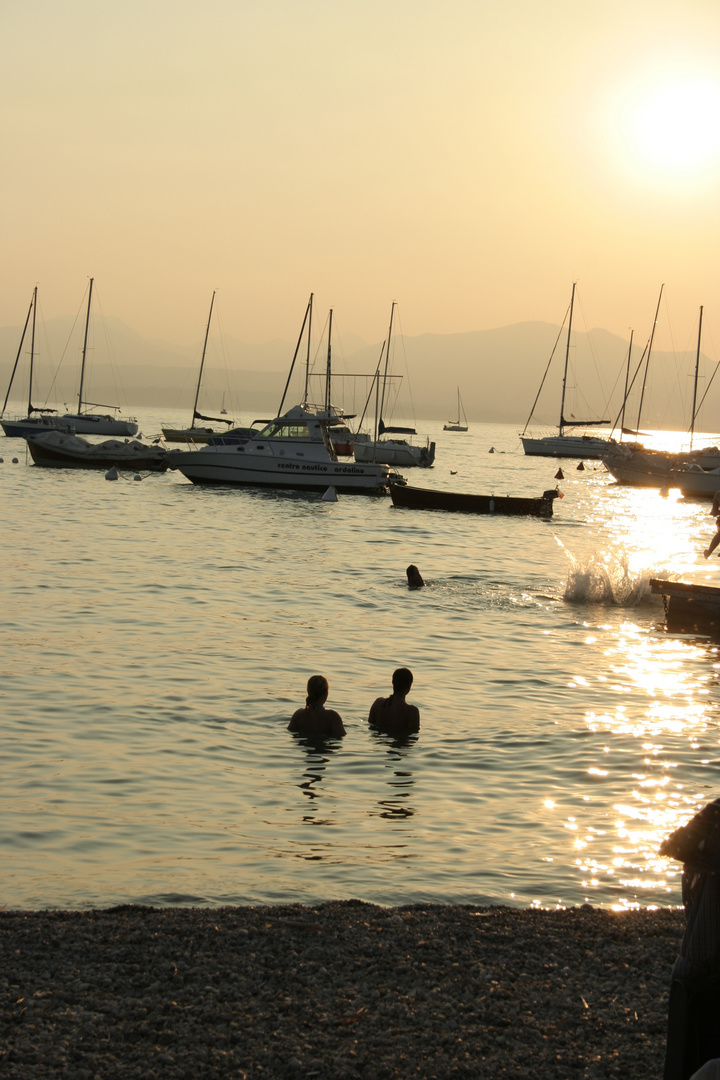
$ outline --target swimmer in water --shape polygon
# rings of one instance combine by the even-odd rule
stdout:
[[[333,710],[328,710],[324,708],[329,692],[329,685],[327,679],[321,675],[314,675],[308,680],[307,689],[306,706],[296,711],[293,715],[288,726],[289,731],[307,735],[336,736],[343,736],[347,733],[340,715]]]
[[[392,677],[393,692],[389,698],[377,698],[371,707],[368,719],[369,724],[391,731],[395,734],[408,734],[418,732],[420,724],[418,707],[406,703],[406,696],[409,692],[413,682],[412,672],[406,668],[399,668],[394,671]]]
[[[423,579],[416,565],[412,564],[406,568],[406,571],[408,587],[411,589],[416,589],[424,586],[425,584]]]

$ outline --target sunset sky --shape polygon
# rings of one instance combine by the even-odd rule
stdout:
[[[3,255],[0,265],[0,325],[21,325],[36,282],[44,318],[76,312],[92,275],[105,310],[148,337],[185,344],[201,338],[213,288],[224,332],[249,342],[296,338],[308,296],[314,290],[320,312],[333,306],[336,330],[374,342],[384,337],[391,300],[399,301],[405,334],[466,332],[531,320],[562,321],[573,279],[580,283],[588,325],[646,338],[662,282],[683,346],[705,304],[705,347],[712,357],[720,343],[720,3],[716,0],[605,0],[604,4],[561,0],[234,0],[4,0],[0,12]]]

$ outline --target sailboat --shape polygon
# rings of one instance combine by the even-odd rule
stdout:
[[[457,420],[446,423],[443,428],[444,431],[467,432],[468,428],[467,420],[461,400],[459,386],[457,392]]]
[[[569,360],[572,331],[572,324],[576,285],[574,281],[570,301],[560,413],[557,435],[534,438],[525,435],[543,386],[547,368],[534,402],[530,416],[520,437],[525,455],[536,456],[601,459],[608,450],[609,441],[600,437],[565,433],[567,428],[596,427],[610,424],[610,420],[579,421],[575,420],[567,421],[564,414]]]
[[[703,402],[697,403],[697,395],[702,332],[703,310],[701,305],[699,317],[688,450],[677,452],[650,449],[634,444],[622,443],[603,457],[603,464],[618,483],[632,486],[662,488],[678,487],[687,495],[714,495],[715,491],[720,490],[720,449],[711,445],[694,451],[693,444],[697,414]]]
[[[396,302],[392,302],[388,335],[385,347],[385,361],[382,382],[382,393],[376,413],[376,426],[373,438],[356,433],[354,444],[354,458],[356,462],[373,462],[402,467],[432,467],[435,456],[435,443],[426,438],[424,443],[416,444],[394,436],[403,435],[415,436],[417,432],[415,428],[386,425],[383,420],[383,412],[389,379],[388,372],[394,313]],[[375,376],[376,394],[380,389],[379,362]]]
[[[196,411],[202,382],[202,377],[212,316],[215,294],[213,290],[203,346],[190,427],[180,429],[162,426],[163,437],[168,441],[173,442],[193,441],[197,443],[207,443],[210,438],[225,434],[212,428],[196,425],[196,420],[226,424],[229,430],[233,425],[234,421],[204,415]]]
[[[315,409],[305,401],[284,412],[285,402],[304,332],[312,311],[312,296],[305,316],[276,418],[241,446],[223,446],[220,441],[191,450],[177,451],[170,456],[169,465],[197,484],[221,484],[257,486],[325,492],[332,487],[337,492],[386,493],[391,482],[403,482],[401,477],[391,473],[387,465],[372,463],[361,465],[339,461],[329,437],[331,419],[330,390],[332,310],[329,322],[325,405],[323,409]]]
[[[36,324],[37,290],[36,286],[31,300],[2,410],[0,414],[0,423],[7,437],[22,437],[55,429],[57,425],[56,410],[47,408],[37,407],[32,404]],[[27,417],[7,420],[4,416],[18,366],[31,315],[32,321],[29,372]]]
[[[121,436],[134,436],[138,430],[138,425],[134,418],[130,418],[126,421],[115,416],[84,411],[84,407],[111,409],[117,414],[119,407],[88,402],[83,399],[86,365],[88,335],[94,278],[90,278],[82,354],[80,382],[78,396],[78,408],[76,413],[67,413],[58,417],[58,426],[71,426],[77,434],[89,434]]]

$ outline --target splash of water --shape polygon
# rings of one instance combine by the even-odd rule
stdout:
[[[633,572],[630,568],[627,553],[621,552],[611,556],[601,553],[595,553],[586,561],[581,563],[567,549],[560,540],[556,538],[571,564],[562,598],[568,603],[585,604],[604,604],[632,608],[650,600],[655,601],[649,585],[651,577],[663,576],[660,572],[649,569]]]

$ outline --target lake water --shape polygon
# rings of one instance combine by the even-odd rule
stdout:
[[[0,903],[12,908],[74,908],[131,902],[161,904],[271,903],[356,897],[381,904],[436,901],[530,905],[672,905],[680,903],[679,867],[656,856],[660,839],[718,792],[718,647],[708,639],[667,635],[660,600],[648,594],[648,578],[671,574],[720,585],[719,562],[701,557],[715,527],[706,504],[617,486],[599,464],[525,458],[514,427],[473,424],[467,434],[445,433],[433,423],[424,427],[439,444],[434,470],[406,470],[410,483],[485,493],[538,495],[565,473],[552,521],[393,510],[389,499],[343,495],[336,504],[308,495],[194,487],[178,473],[107,482],[103,473],[41,469],[26,461],[23,441],[0,439],[3,530],[0,768]],[[390,691],[390,674],[397,665],[413,669],[422,730],[405,744],[367,729],[371,700]],[[304,700],[306,679],[318,671],[330,679],[330,704],[345,718],[346,739],[311,746],[285,730],[290,715]],[[405,585],[405,566],[416,562],[430,587],[411,593]],[[139,418],[146,436],[159,430],[160,416],[147,409]]]

